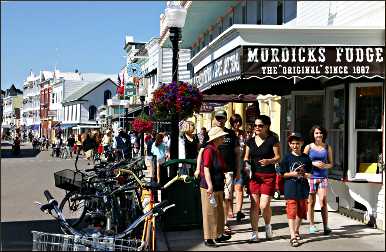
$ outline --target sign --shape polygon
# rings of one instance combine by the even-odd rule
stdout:
[[[141,71],[141,66],[139,64],[135,63],[128,63],[127,66],[127,73],[128,77],[135,77],[142,78],[143,76],[142,69]]]
[[[125,97],[129,97],[128,96],[130,97],[136,95],[136,87],[134,83],[128,82],[127,84],[126,82],[125,91]]]
[[[215,107],[219,107],[224,105],[226,103],[210,102],[203,102],[200,109],[200,112],[208,113],[209,112],[213,112]]]
[[[57,115],[57,110],[49,110],[48,113],[48,117],[56,117]]]
[[[356,78],[363,77],[383,77],[384,73],[384,47],[378,46],[245,46],[243,49],[243,57],[242,61],[243,67],[243,75],[245,78],[252,77],[262,78],[269,77],[276,78],[281,77],[290,78],[295,76],[301,78],[310,77],[317,78],[324,77],[328,78],[337,77],[352,77]]]
[[[193,79],[193,83],[199,88],[202,88],[208,84],[213,82],[222,80],[240,75],[240,48],[237,48],[232,51],[224,55],[218,59],[210,63],[202,69],[196,73]]]

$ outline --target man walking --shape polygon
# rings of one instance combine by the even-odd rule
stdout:
[[[218,146],[218,148],[221,154],[225,161],[226,166],[225,169],[225,175],[224,198],[224,202],[225,224],[225,233],[230,234],[231,230],[228,224],[228,219],[233,217],[232,203],[233,193],[233,182],[234,178],[239,179],[240,177],[240,158],[239,141],[234,131],[225,127],[225,124],[227,120],[227,114],[225,110],[218,110],[215,114],[214,126],[220,127],[228,134],[224,136],[224,143]]]

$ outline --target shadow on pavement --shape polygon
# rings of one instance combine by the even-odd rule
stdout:
[[[32,251],[32,235],[31,231],[34,230],[43,232],[54,233],[62,233],[60,229],[56,220],[38,220],[36,221],[27,221],[5,222],[1,222],[1,251],[7,251],[11,250],[18,251],[22,250],[25,251]]]
[[[342,226],[339,228],[332,229],[332,233],[328,235],[324,235],[322,230],[318,233],[314,234],[304,234],[303,237],[305,240],[301,242],[301,244],[305,244],[307,243],[326,240],[330,240],[344,238],[359,238],[364,236],[379,235],[384,235],[384,232],[383,234],[377,233],[372,233],[370,234],[363,231],[363,230],[366,226],[359,224],[357,225],[348,225]],[[287,236],[283,236],[283,238],[287,238],[290,239],[290,235]]]
[[[35,157],[41,152],[38,150],[34,150],[29,148],[25,149],[22,148],[19,155],[15,155],[13,154],[11,149],[3,149],[2,147],[1,152],[1,158],[28,158]]]

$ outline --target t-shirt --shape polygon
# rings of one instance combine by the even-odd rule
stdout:
[[[163,163],[166,161],[166,157],[167,147],[163,144],[165,143],[161,143],[157,146],[156,147],[155,142],[152,144],[151,153],[157,157],[157,161],[161,162],[159,163]]]
[[[308,180],[304,178],[288,177],[290,178],[284,178],[284,195],[285,199],[304,199],[308,198],[309,194],[309,189],[310,191]],[[281,174],[287,173],[295,170],[298,166],[303,164],[305,165],[303,168],[306,173],[311,173],[312,167],[312,163],[310,159],[307,155],[303,153],[299,156],[294,155],[291,153],[285,156],[281,162],[280,171]]]
[[[277,137],[273,135],[269,135],[260,146],[257,146],[255,141],[255,137],[250,138],[246,143],[246,144],[249,148],[249,155],[251,162],[253,172],[266,173],[275,173],[275,168],[274,164],[266,165],[267,166],[262,166],[257,162],[263,159],[271,159],[275,157],[275,155],[273,149],[274,145],[275,145],[280,142],[279,141]]]
[[[214,144],[210,143],[205,148],[202,154],[202,157],[200,171],[200,187],[206,189],[208,188],[205,177],[204,172],[204,167],[208,167],[210,171],[211,179],[213,187],[213,191],[224,191],[224,164],[225,166],[224,160],[222,156]]]
[[[196,159],[198,154],[198,150],[197,148],[199,144],[199,140],[197,136],[198,135],[194,135],[192,141],[188,140],[186,136],[184,134],[183,136],[185,147],[185,158],[188,159]]]
[[[224,136],[224,144],[218,146],[218,148],[225,162],[225,172],[236,172],[236,163],[235,148],[239,146],[239,142],[238,138],[233,130],[227,128],[223,128],[224,132],[228,133],[228,134]]]

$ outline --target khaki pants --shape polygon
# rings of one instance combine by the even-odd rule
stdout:
[[[215,198],[217,203],[217,207],[213,208],[209,203],[208,195],[206,189],[200,188],[201,196],[202,209],[203,225],[203,232],[205,240],[210,239],[215,239],[221,235],[224,231],[224,224],[225,220],[224,218],[223,197],[223,191],[218,192],[214,192]]]

